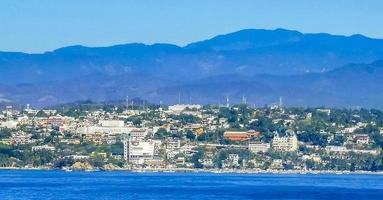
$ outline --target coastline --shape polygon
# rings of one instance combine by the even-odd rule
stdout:
[[[78,170],[66,170],[54,168],[42,167],[25,168],[21,167],[0,167],[0,171],[5,170],[35,171],[61,171],[70,173],[71,172],[97,172],[101,171],[106,172],[113,172],[120,171],[136,173],[201,173],[224,174],[293,174],[298,175],[313,174],[311,175],[320,174],[343,175],[347,174],[364,175],[383,175],[383,171],[379,171],[375,172],[371,171],[344,171],[322,170],[318,171],[288,170],[253,170],[245,169],[247,170],[225,169],[203,169],[177,168],[136,168],[132,169],[128,168],[104,169]]]

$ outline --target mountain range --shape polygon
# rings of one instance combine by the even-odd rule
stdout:
[[[370,38],[361,35],[343,36],[322,33],[314,34],[306,34],[295,31],[280,29],[273,30],[247,29],[236,32],[217,36],[207,40],[193,43],[182,47],[170,44],[158,44],[148,45],[136,43],[102,47],[71,46],[39,54],[30,54],[18,52],[0,52],[0,103],[29,104],[40,107],[82,100],[105,101],[124,99],[127,95],[144,99],[157,103],[161,101],[167,104],[180,102],[187,103],[225,103],[228,96],[233,104],[245,99],[249,103],[259,105],[270,104],[278,101],[279,97],[283,97],[285,104],[291,106],[321,106],[350,107],[355,106],[383,108],[383,94],[378,93],[383,90],[383,40]]]

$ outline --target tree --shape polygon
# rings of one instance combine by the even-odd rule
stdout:
[[[39,166],[44,165],[50,163],[52,163],[54,159],[54,155],[53,152],[45,150],[41,150],[33,152],[33,156],[30,158],[28,159],[32,159],[32,162],[34,166]]]
[[[223,132],[221,131],[213,131],[215,132],[210,132],[204,133],[198,136],[197,139],[199,141],[204,141],[217,142],[222,141],[224,140],[223,136]]]
[[[305,132],[298,135],[298,140],[301,141],[308,143],[310,143],[314,145],[319,145],[323,147],[327,145],[327,135],[322,134],[313,132],[309,131],[311,132]]]
[[[154,134],[154,138],[157,139],[162,139],[166,138],[170,136],[170,133],[168,132],[167,131],[165,128],[159,128],[157,132]]]
[[[217,167],[221,168],[222,166],[223,161],[227,159],[229,156],[229,154],[237,154],[239,157],[239,164],[241,165],[243,162],[243,160],[249,160],[253,158],[254,156],[249,150],[245,149],[237,149],[233,148],[231,149],[223,149],[219,151],[216,155],[214,159],[214,162]]]
[[[48,116],[44,111],[40,110],[36,115],[36,117],[48,117]]]
[[[256,120],[249,124],[249,129],[262,132],[268,132],[268,131],[272,132],[276,130],[276,126],[273,124],[271,119],[266,117],[261,116],[256,119]]]
[[[315,162],[312,160],[308,159],[307,161],[306,159],[305,165],[306,163],[306,168],[309,169],[313,169],[315,165]]]
[[[12,162],[10,158],[6,155],[0,153],[0,167],[6,167],[11,166]]]
[[[382,148],[383,148],[383,137],[380,133],[376,132],[373,132],[372,134],[372,138],[374,141],[376,146]]]
[[[237,113],[234,109],[230,108],[220,108],[218,116],[220,118],[227,118],[229,123],[233,123],[237,121]]]
[[[140,117],[133,117],[131,120],[134,126],[140,126],[142,123],[142,121]]]
[[[62,158],[64,159],[60,159],[55,162],[54,165],[55,168],[59,168],[72,166],[75,162],[73,159],[69,158]]]
[[[198,147],[197,150],[197,152],[192,155],[190,159],[190,162],[193,163],[195,168],[202,168],[203,166],[203,164],[199,161],[204,157],[205,153],[205,149],[201,147]]]
[[[0,130],[0,139],[2,139],[9,138],[11,135],[11,129],[5,128],[4,128]]]
[[[122,107],[118,107],[116,111],[116,112],[120,114],[124,112],[122,111],[124,111]]]
[[[95,167],[100,168],[104,166],[105,164],[104,158],[102,156],[98,155],[95,156],[91,158],[93,159],[90,160],[90,164]]]
[[[185,124],[196,123],[200,121],[200,118],[196,117],[192,115],[180,114],[182,115],[178,115],[172,116],[170,117],[176,120],[178,120],[183,124]]]
[[[120,154],[120,155],[124,153],[124,146],[123,142],[120,141],[116,142],[117,143],[111,145],[110,148],[110,150],[111,152],[116,154]]]
[[[186,138],[190,140],[195,140],[196,136],[191,130],[188,130],[186,133]]]
[[[343,135],[338,135],[337,133],[334,137],[334,139],[331,143],[331,145],[334,145],[339,146],[343,145],[346,139],[345,138]]]

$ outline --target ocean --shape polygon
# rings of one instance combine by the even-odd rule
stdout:
[[[383,199],[383,175],[363,174],[364,175],[350,174],[337,175],[333,174],[307,174],[303,175],[297,174],[222,174],[200,173],[136,173],[119,171],[105,172],[77,172],[26,170],[0,170],[0,200],[15,199],[84,199],[88,200],[97,199],[164,199],[168,200],[193,199],[206,200],[213,199],[223,200],[260,199]]]

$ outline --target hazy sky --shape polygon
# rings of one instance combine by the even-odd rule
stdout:
[[[79,44],[90,46],[106,46],[116,44],[133,42],[154,43],[171,43],[182,45],[195,41],[206,39],[216,35],[235,31],[246,28],[258,28],[269,29],[282,28],[298,30],[302,32],[324,32],[348,35],[359,33],[372,37],[383,38],[383,0],[247,0],[135,0],[64,0],[60,1],[48,0],[0,0],[0,51],[44,52],[64,46]]]

